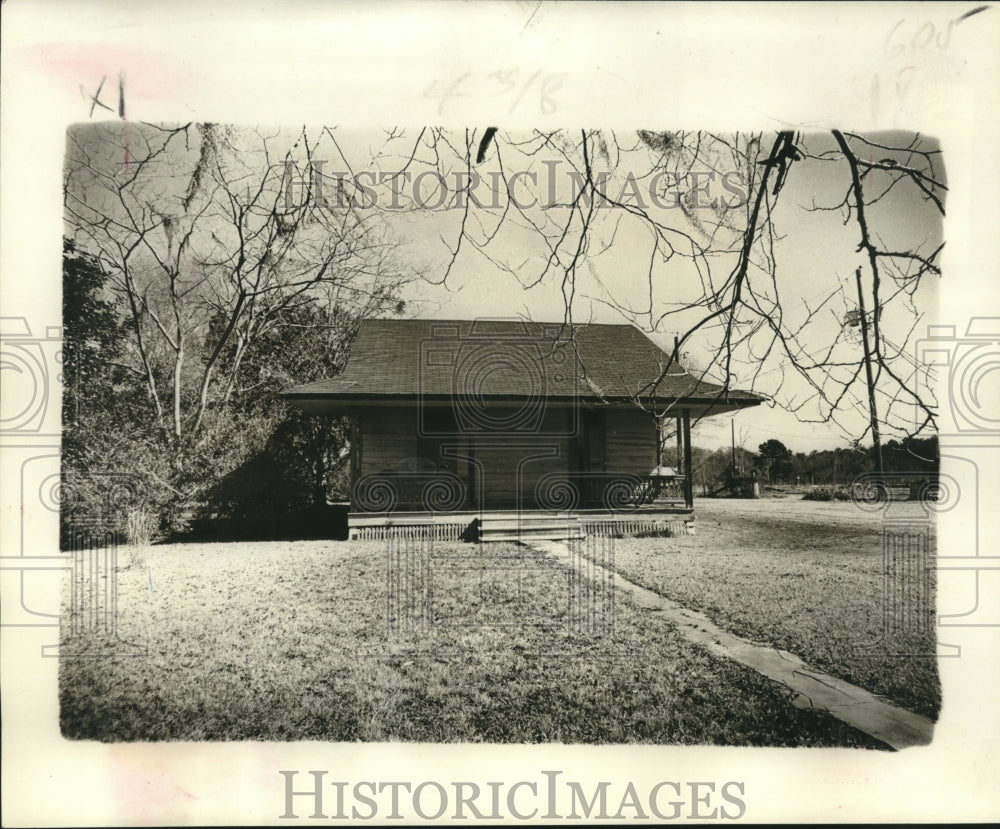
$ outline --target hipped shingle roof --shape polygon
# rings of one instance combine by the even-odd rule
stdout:
[[[492,399],[520,399],[541,397],[597,403],[635,401],[670,405],[689,400],[722,412],[762,402],[761,396],[700,381],[670,360],[670,356],[632,325],[539,323],[516,320],[429,320],[371,319],[362,322],[344,371],[337,377],[291,388],[281,396],[296,403],[401,399],[443,400],[460,394]]]

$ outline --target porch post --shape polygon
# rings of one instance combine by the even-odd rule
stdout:
[[[686,505],[689,509],[693,508],[693,471],[692,454],[690,434],[690,409],[684,409],[682,413],[684,457],[684,471],[685,477],[684,492]]]
[[[350,470],[349,478],[351,490],[349,494],[350,510],[356,510],[355,497],[355,486],[361,471],[361,431],[359,413],[355,411],[350,414],[350,454],[349,458]]]
[[[676,419],[676,463],[672,465],[683,472],[683,442],[682,421],[682,417],[678,416]]]

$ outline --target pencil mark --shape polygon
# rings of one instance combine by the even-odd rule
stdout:
[[[109,111],[113,111],[111,108],[99,100],[100,95],[107,77],[106,75],[102,77],[96,92],[92,97],[88,94],[82,85],[80,87],[81,93],[90,98],[91,102],[89,117],[93,117],[94,110],[97,105]]]
[[[989,5],[984,5],[971,10],[964,13],[957,18],[956,19],[956,24],[973,16],[991,8]]]
[[[539,0],[536,4],[534,9],[523,27],[522,26],[521,34],[523,34],[531,23],[538,11],[541,6],[541,0]]]

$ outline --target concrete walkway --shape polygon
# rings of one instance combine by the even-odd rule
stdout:
[[[775,648],[756,644],[723,630],[702,614],[688,609],[613,572],[614,585],[637,605],[675,625],[688,640],[706,647],[714,653],[741,663],[786,686],[794,692],[791,702],[799,708],[824,711],[895,749],[930,744],[934,726],[930,720],[882,700],[865,690],[812,668],[795,655]],[[530,541],[529,546],[552,556],[569,567],[571,560],[570,551],[564,543],[552,541]],[[593,564],[591,572],[597,577],[610,575],[605,568]]]

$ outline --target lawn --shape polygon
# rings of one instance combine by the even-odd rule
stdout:
[[[920,626],[915,615],[901,616],[899,601],[887,605],[882,595],[886,584],[881,514],[862,511],[852,503],[763,498],[757,501],[700,499],[696,506],[697,535],[674,538],[617,539],[616,568],[627,578],[706,615],[717,624],[735,634],[790,651],[812,665],[935,720],[941,703],[933,622],[934,572],[928,572],[928,592],[920,607],[905,607],[923,613]],[[925,512],[918,502],[894,503],[892,517],[913,526],[921,522]],[[884,609],[892,610],[889,634],[876,648],[860,647],[884,638]],[[934,542],[933,524],[928,526],[932,551]]]
[[[66,738],[108,741],[207,740],[268,740],[623,743],[885,747],[831,717],[794,708],[782,690],[754,672],[687,642],[670,626],[618,596],[612,608],[590,582],[573,582],[566,566],[524,547],[436,543],[433,558],[409,560],[389,569],[383,542],[307,542],[155,545],[145,553],[145,566],[130,566],[119,573],[119,637],[147,649],[144,657],[62,660],[60,667],[61,728]]]

